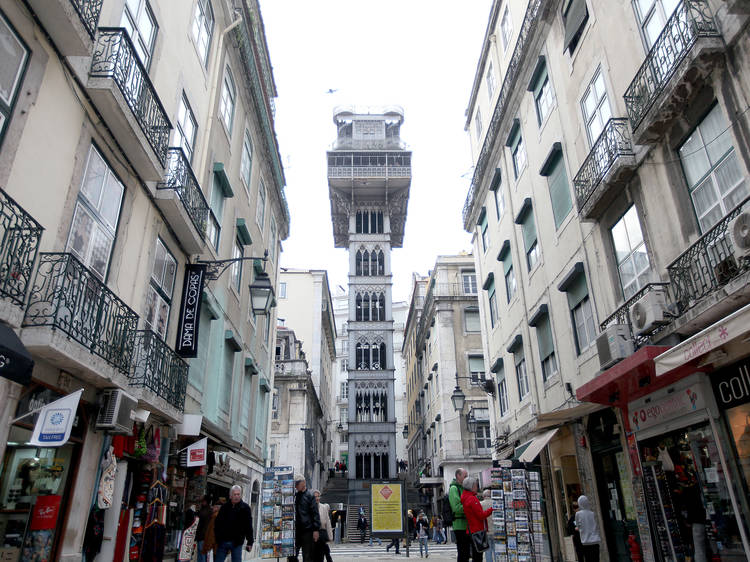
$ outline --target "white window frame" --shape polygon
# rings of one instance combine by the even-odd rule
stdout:
[[[481,322],[479,314],[479,308],[475,306],[464,308],[464,331],[467,333],[481,333]],[[469,317],[471,316],[476,315],[476,320],[474,325],[475,329],[470,329],[469,322]]]
[[[213,29],[215,21],[213,11],[210,0],[198,0],[196,4],[195,12],[192,23],[191,36],[194,43],[203,66],[207,66],[213,34]]]
[[[634,2],[634,6],[639,25],[640,31],[647,50],[650,50],[653,46],[654,42],[662,32],[665,26],[667,21],[681,1],[674,0],[674,7],[664,5],[664,0],[653,0],[644,12],[643,7],[643,0],[638,0]],[[659,27],[658,31],[654,37],[646,30],[651,22],[656,20]],[[671,8],[672,12],[668,12]]]
[[[534,98],[538,121],[539,126],[544,124],[546,120],[555,108],[556,100],[553,88],[547,72],[539,92]]]
[[[271,262],[275,263],[276,258],[277,242],[277,229],[275,219],[272,215],[270,221],[270,230],[268,243],[269,251],[269,257]]]
[[[265,218],[266,196],[267,193],[264,181],[261,179],[259,183],[258,191],[258,195],[256,203],[256,221],[262,233],[264,226]]]
[[[124,5],[123,12],[121,19],[121,27],[125,28],[134,46],[136,54],[148,72],[153,58],[153,54],[159,27],[154,14],[147,0],[126,0]],[[144,38],[141,26],[144,17],[150,21],[152,26],[152,35],[148,38]]]
[[[250,191],[252,167],[253,149],[252,137],[249,130],[246,127],[244,134],[241,158],[240,175],[249,199],[250,196]]]
[[[488,65],[488,69],[486,75],[487,88],[488,94],[488,98],[492,101],[493,95],[496,90],[496,78],[492,61],[490,60]]]
[[[498,223],[501,220],[505,210],[505,204],[504,193],[499,186],[498,189],[494,190],[493,193],[495,204]]]
[[[500,414],[501,417],[503,417],[507,414],[509,410],[509,406],[507,385],[506,378],[504,377],[498,384],[498,399]]]
[[[508,304],[512,300],[516,293],[517,289],[517,282],[512,264],[507,273],[506,272],[504,276],[505,280],[506,294]]]
[[[7,28],[8,37],[14,44],[20,56],[18,60],[18,64],[7,88],[0,89],[0,144],[2,141],[5,130],[11,118],[17,97],[26,69],[30,51],[23,40],[16,32],[12,25],[5,18],[0,11],[0,26]]]
[[[243,261],[236,261],[232,263],[231,270],[231,285],[237,294],[241,294],[242,277],[243,267]],[[244,255],[244,244],[237,238],[235,238],[232,253],[233,251],[232,258],[235,259],[242,258]]]
[[[571,315],[575,334],[575,340],[578,356],[586,349],[596,341],[597,334],[592,305],[590,295],[586,295],[571,311]]]
[[[590,148],[594,145],[603,132],[606,127],[607,123],[612,117],[611,107],[609,103],[607,86],[605,78],[600,66],[598,67],[582,96],[580,104]],[[587,108],[586,99],[593,95],[593,107],[590,114]],[[600,124],[600,128],[595,136],[592,127],[595,123]],[[598,92],[597,83],[600,79],[603,92]]]
[[[237,96],[236,83],[229,65],[228,64],[225,68],[222,84],[221,96],[219,102],[219,115],[230,138],[231,138],[236,101]]]
[[[465,271],[461,273],[462,279],[462,286],[463,294],[468,295],[476,295],[478,290],[477,284],[476,273],[473,271]]]
[[[481,139],[482,131],[482,124],[481,111],[478,107],[475,114],[475,132],[477,140]]]
[[[512,150],[512,157],[515,179],[518,179],[526,168],[527,164],[527,155],[523,138],[523,137],[519,132],[519,138]]]
[[[279,299],[286,299],[287,297],[287,283],[285,282],[280,282],[279,285]]]
[[[154,259],[146,299],[146,311],[143,316],[145,326],[157,334],[164,340],[166,339],[169,321],[177,268],[177,261],[161,238],[157,237],[155,245]],[[160,272],[158,270],[158,264],[157,260],[160,254],[164,256]]]
[[[648,251],[636,207],[633,203],[628,209],[610,229],[610,234],[622,292],[625,302],[646,285],[651,280],[651,269]],[[628,248],[618,248],[614,231],[621,226],[627,240]],[[622,275],[623,268],[628,266],[632,267],[633,277],[632,281],[625,286]],[[635,256],[641,254],[646,256],[646,265],[638,271]],[[631,226],[637,225],[641,241],[631,242],[636,233],[630,230],[627,222],[634,222]],[[621,258],[617,255],[620,250],[625,255]]]
[[[175,123],[174,145],[181,147],[188,161],[192,163],[197,135],[197,122],[193,113],[185,92],[183,91],[178,108],[177,116]]]
[[[506,53],[510,44],[513,31],[513,27],[512,22],[510,18],[509,9],[507,4],[501,21],[500,29],[501,33],[501,38],[503,53]]]
[[[514,358],[516,376],[519,394],[519,401],[523,401],[530,393],[530,389],[526,365],[524,351],[517,353],[521,355],[520,361]]]

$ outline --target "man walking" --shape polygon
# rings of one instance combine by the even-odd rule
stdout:
[[[467,530],[467,520],[464,513],[463,506],[460,499],[463,492],[462,483],[469,473],[463,468],[458,468],[455,473],[455,477],[449,487],[449,491],[448,495],[451,508],[454,518],[452,525],[455,535],[457,551],[457,562],[468,562],[471,556],[471,537]]]
[[[227,554],[231,554],[231,562],[241,562],[243,543],[247,540],[246,550],[250,551],[254,542],[252,518],[252,511],[248,504],[242,501],[242,488],[238,485],[233,485],[230,491],[230,502],[222,506],[217,516],[214,530],[217,544],[216,557],[216,562],[224,562]]]
[[[359,516],[357,523],[357,528],[360,534],[360,541],[362,545],[365,539],[367,530],[368,524],[367,520],[363,511],[360,511]]]
[[[301,548],[302,552],[303,562],[313,562],[314,556],[313,548],[315,543],[319,538],[319,531],[321,527],[321,522],[317,502],[306,486],[306,481],[304,477],[300,475],[295,475],[294,482],[296,490],[295,499],[296,538],[295,545],[295,558]]]

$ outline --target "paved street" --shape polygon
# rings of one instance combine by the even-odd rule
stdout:
[[[374,560],[391,560],[395,558],[406,558],[406,550],[402,545],[399,555],[395,555],[393,547],[388,553],[385,549],[389,541],[384,541],[380,547],[376,543],[370,548],[366,542],[363,546],[357,543],[348,543],[336,545],[332,545],[332,556],[335,562],[342,562],[350,558]],[[445,545],[437,545],[430,542],[428,546],[430,559],[443,561],[455,559],[455,545],[451,544]],[[419,547],[417,543],[410,545],[410,558],[419,558]]]

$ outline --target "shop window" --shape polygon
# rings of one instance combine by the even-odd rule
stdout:
[[[10,120],[27,64],[29,51],[24,43],[0,12],[0,58],[3,62],[0,77],[0,142]]]
[[[161,239],[157,238],[155,249],[155,256],[148,290],[144,320],[146,327],[159,334],[161,338],[165,340],[167,330],[177,266],[175,258],[167,248]]]
[[[125,28],[134,45],[136,53],[146,69],[150,68],[158,27],[157,23],[149,4],[146,0],[126,0],[123,13],[121,20],[121,27]]]
[[[651,270],[646,246],[643,236],[635,205],[632,205],[619,221],[611,229],[611,234],[624,301],[626,301],[651,280]]]
[[[196,7],[192,25],[192,38],[196,46],[202,65],[207,66],[209,50],[213,33],[214,21],[214,16],[210,0],[198,0]]]
[[[594,76],[585,92],[581,101],[581,106],[589,141],[589,145],[593,146],[603,130],[606,124],[612,116],[603,75],[601,69],[597,69]]]

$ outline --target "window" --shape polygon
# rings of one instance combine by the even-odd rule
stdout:
[[[247,374],[243,376],[242,397],[242,402],[240,418],[240,433],[243,441],[245,441],[248,436],[248,430],[251,408],[251,400],[252,380],[251,375]]]
[[[271,320],[273,316],[268,312],[265,316],[263,340],[264,346],[268,346],[272,330]]]
[[[194,115],[187,100],[185,93],[183,92],[178,108],[174,139],[175,145],[181,147],[189,162],[192,162],[195,144],[197,125]]]
[[[488,93],[488,97],[491,102],[495,89],[496,91],[496,79],[495,75],[492,61],[490,61],[488,67],[486,75],[486,80]]]
[[[732,209],[750,194],[750,187],[742,171],[734,149],[728,123],[720,107],[716,104],[679,149],[680,158],[701,230],[704,233],[717,223]]]
[[[525,212],[522,209],[522,215],[517,223],[521,225],[522,232],[526,254],[526,258],[528,270],[531,271],[538,262],[540,254],[533,210],[530,205]]]
[[[542,370],[542,377],[544,382],[548,381],[552,376],[558,372],[558,368],[555,355],[553,337],[551,328],[550,317],[546,314],[536,322],[535,327],[538,344]]]
[[[465,331],[468,333],[481,332],[481,326],[480,321],[479,312],[478,308],[473,307],[464,309]]]
[[[508,7],[506,6],[501,22],[501,36],[502,42],[503,52],[506,52],[510,42],[513,29],[512,28],[512,21],[511,21]]]
[[[510,146],[511,150],[515,179],[517,179],[526,168],[527,158],[526,151],[519,127],[515,135],[515,137]]]
[[[348,408],[347,406],[343,406],[339,408],[339,418],[340,422],[345,423],[348,421]]]
[[[74,254],[83,264],[91,269],[102,281],[106,278],[110,257],[118,223],[124,188],[95,147],[91,145],[78,200],[76,205],[66,250]]]
[[[482,249],[485,253],[489,247],[488,232],[488,222],[484,206],[482,209],[480,226],[482,245]]]
[[[476,443],[478,452],[483,453],[490,452],[491,448],[490,426],[489,422],[479,422],[476,426]]]
[[[154,259],[147,296],[146,309],[144,320],[146,327],[159,334],[162,339],[166,338],[167,329],[177,267],[176,260],[167,249],[162,240],[157,238]]]
[[[348,382],[345,381],[340,383],[340,399],[344,400],[349,398],[348,397]]]
[[[465,295],[477,295],[477,287],[476,276],[475,272],[463,272],[462,277],[463,291]]]
[[[136,53],[146,69],[149,69],[158,28],[155,18],[149,5],[146,0],[126,0],[123,13],[121,20],[121,27],[125,28],[134,45]]]
[[[585,25],[588,20],[588,12],[585,0],[565,0],[562,5],[562,17],[565,31],[564,40],[564,50],[568,50],[570,56],[574,53],[584,29]]]
[[[372,234],[384,233],[384,216],[382,211],[362,211],[360,210],[356,212],[355,228],[357,233]],[[385,161],[375,161],[373,162],[368,160],[367,163],[362,162],[362,165],[366,165],[381,166],[385,164]],[[358,157],[355,157],[355,166],[357,163]]]
[[[256,220],[262,232],[264,225],[265,216],[266,194],[266,188],[262,179],[259,184],[258,196],[256,212]]]
[[[241,157],[241,163],[240,174],[249,197],[249,192],[251,177],[253,147],[250,133],[246,128],[244,135],[242,152]]]
[[[482,355],[470,355],[468,358],[468,365],[471,384],[480,384],[484,382],[485,378],[484,360]]]
[[[611,233],[623,296],[626,301],[649,282],[651,274],[647,250],[640,226],[637,212],[635,206],[631,205],[624,215],[611,229]]]
[[[594,318],[592,305],[588,293],[586,278],[584,274],[580,274],[568,283],[565,287],[560,289],[567,293],[568,303],[571,313],[571,318],[573,323],[576,348],[577,353],[580,355],[596,338],[596,327]]]
[[[551,83],[550,83],[546,65],[541,70],[534,86],[533,93],[535,104],[538,123],[541,126],[544,122],[551,112],[555,105],[555,98]]]
[[[608,120],[612,117],[605,84],[601,69],[598,68],[582,99],[581,104],[589,141],[591,147],[597,141]]]
[[[241,293],[241,287],[242,271],[243,261],[234,261],[231,267],[232,285],[237,292],[237,293]],[[237,259],[243,257],[244,251],[244,245],[239,239],[235,239],[232,257],[233,259]]]
[[[219,106],[219,114],[225,126],[227,131],[231,136],[236,96],[235,84],[232,73],[228,65],[225,70]]]
[[[206,66],[207,64],[214,24],[214,15],[211,7],[210,0],[198,0],[192,26],[192,38],[199,53],[202,64]]]
[[[213,181],[210,205],[208,230],[207,234],[209,240],[216,251],[218,251],[220,242],[221,224],[223,213],[225,198],[222,190],[215,175],[212,176]]]
[[[278,420],[279,415],[279,393],[280,395],[279,387],[275,386],[273,390],[272,401],[272,420]]]
[[[638,18],[642,32],[648,48],[650,49],[653,45],[663,29],[667,21],[680,2],[680,0],[639,0],[635,1]]]
[[[11,116],[17,95],[25,70],[29,52],[26,46],[0,13],[0,140],[2,138]]]
[[[482,125],[481,112],[479,108],[478,107],[475,116],[475,132],[477,140],[481,139],[482,129]]]
[[[487,291],[488,297],[488,301],[490,317],[491,328],[494,328],[499,319],[498,313],[496,292],[495,287],[494,279],[488,283],[490,284],[485,283],[484,287]]]
[[[505,416],[509,411],[508,394],[506,381],[504,376],[504,374],[498,383],[498,399],[500,414],[501,417]]]
[[[509,251],[506,257],[503,261],[504,267],[504,272],[506,291],[507,302],[510,303],[511,299],[515,296],[517,286],[512,264],[512,259]]]
[[[493,191],[494,200],[496,208],[497,220],[500,221],[505,209],[505,205],[504,194],[502,190],[498,188]]]
[[[529,393],[529,383],[526,369],[524,352],[522,348],[519,348],[514,354],[515,367],[519,396],[519,400],[523,400]]]
[[[278,246],[277,237],[277,229],[275,219],[272,215],[270,222],[270,230],[268,248],[269,246],[269,256],[272,262],[275,262],[276,256],[277,244]]]
[[[548,170],[542,175],[547,175],[548,186],[555,224],[556,229],[559,228],[563,221],[568,215],[572,208],[572,201],[565,168],[564,160],[562,157],[562,152],[558,152]]]
[[[282,299],[286,299],[287,297],[287,283],[285,282],[280,282],[279,285],[279,298]]]
[[[231,401],[226,399],[226,397],[232,396],[232,390],[233,376],[235,357],[235,349],[227,342],[224,347],[224,357],[223,372],[219,382],[219,391],[217,397],[218,411],[226,417],[229,416]]]
[[[348,370],[348,360],[347,358],[343,358],[340,363],[341,365],[341,371],[342,373],[346,373]]]

